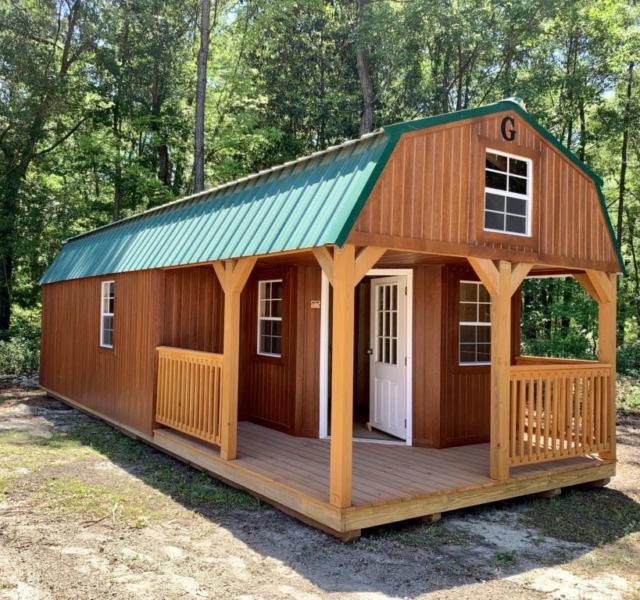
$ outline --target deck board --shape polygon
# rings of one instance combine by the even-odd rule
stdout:
[[[489,476],[489,444],[481,444],[445,449],[414,448],[405,446],[357,442],[353,447],[353,486],[354,506],[448,491],[455,489],[465,490],[471,487],[490,486],[496,484]],[[317,497],[328,501],[329,462],[330,440],[297,438],[247,422],[240,422],[238,438],[238,462],[267,474],[271,477],[300,489],[311,487],[319,492],[325,490]],[[601,461],[589,456],[511,468],[511,478],[518,480],[574,468],[595,465]]]
[[[454,509],[596,480],[611,476],[615,473],[615,463],[592,457],[578,457],[511,468],[509,481],[496,482],[489,477],[489,444],[482,444],[444,449],[413,448],[408,446],[357,442],[353,446],[353,506],[341,510],[329,505],[329,472],[330,440],[293,437],[249,422],[240,422],[238,428],[238,456],[234,461],[223,461],[216,446],[204,443],[169,429],[156,430],[154,437],[155,444],[209,470],[213,474],[266,498],[278,506],[329,530],[343,532]]]

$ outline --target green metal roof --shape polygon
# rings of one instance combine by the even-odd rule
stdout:
[[[379,132],[366,138],[262,173],[189,198],[165,205],[68,240],[42,279],[43,284],[58,281],[112,273],[206,262],[222,259],[274,253],[335,243],[341,236],[344,226],[390,142],[390,138]]]
[[[362,138],[219,187],[133,216],[69,239],[41,280],[42,284],[71,279],[154,268],[193,264],[225,259],[268,254],[332,244],[343,246],[402,133],[510,110],[515,111],[561,152],[593,179],[598,189],[604,215],[623,272],[624,267],[600,189],[601,181],[593,172],[543,128],[522,108],[517,100],[506,100],[491,105],[392,125]]]

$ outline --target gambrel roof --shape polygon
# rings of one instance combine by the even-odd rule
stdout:
[[[490,105],[391,125],[361,138],[180,200],[140,213],[69,239],[42,279],[41,284],[106,274],[211,262],[217,260],[266,255],[333,244],[343,246],[402,134],[507,111],[514,111],[593,181],[597,188],[604,219],[622,271],[624,267],[602,195],[600,178],[542,127],[521,106],[517,100],[506,100]]]

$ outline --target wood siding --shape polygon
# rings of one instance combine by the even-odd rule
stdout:
[[[441,447],[441,407],[443,388],[444,347],[443,342],[444,331],[442,313],[446,297],[443,281],[443,265],[432,267],[416,267],[414,271],[413,290],[414,288],[413,311],[414,330],[413,335],[413,397],[412,401],[413,423],[413,445],[425,447]]]
[[[164,273],[160,271],[141,271],[48,284],[43,287],[43,309],[40,381],[42,386],[117,421],[151,436],[154,425],[154,392],[156,380],[156,347],[160,345],[162,333],[162,306]],[[110,349],[100,347],[100,325],[101,281],[115,280],[114,347]]]
[[[295,434],[307,437],[319,437],[320,340],[321,328],[320,330],[321,310],[311,306],[312,301],[321,301],[321,267],[299,267],[297,278],[298,290],[297,294],[296,329],[297,357],[296,380],[296,405]]]
[[[239,402],[239,419],[248,420],[293,435],[295,431],[296,417],[296,326],[295,309],[297,304],[296,295],[296,271],[293,267],[255,271],[247,283],[242,295],[241,342]],[[258,301],[259,280],[283,280],[282,329],[282,357],[262,356],[257,353]]]
[[[178,348],[221,354],[223,349],[224,294],[213,268],[209,266],[196,267],[167,270],[165,274],[165,282],[164,300],[165,304],[163,345]]]
[[[403,135],[356,223],[349,239],[352,243],[459,256],[472,256],[616,272],[620,269],[604,218],[595,186],[588,178],[515,113],[503,113],[479,119]],[[487,147],[533,159],[532,238],[483,232],[484,172],[484,152]],[[512,143],[501,139],[500,123],[507,114],[515,119],[516,138]]]

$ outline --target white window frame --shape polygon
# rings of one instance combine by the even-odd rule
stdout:
[[[106,348],[113,348],[113,343],[109,344],[105,343],[104,338],[105,329],[104,324],[104,316],[113,318],[112,323],[115,323],[114,312],[105,312],[105,300],[109,301],[112,297],[115,304],[115,280],[111,280],[107,281],[103,281],[101,285],[101,300],[100,307],[101,305],[100,316],[100,346]],[[110,286],[113,285],[113,295],[111,295]],[[114,330],[112,324],[112,341]]]
[[[521,194],[514,192],[487,187],[485,182],[484,190],[482,220],[484,231],[508,235],[513,235],[521,237],[531,237],[532,200],[533,176],[533,161],[529,158],[489,148],[485,148],[485,163],[484,174],[486,183],[486,172],[503,173],[486,167],[486,154],[491,153],[521,161],[527,163],[527,194]],[[487,210],[486,205],[486,199],[487,193],[518,199],[526,201],[526,233],[520,233],[507,230],[493,229],[485,226],[485,218]],[[501,213],[497,211],[488,211],[497,214],[508,215],[505,200],[505,211]],[[507,170],[507,187],[509,174]],[[523,215],[512,215],[520,217]]]
[[[459,298],[458,303],[458,322],[458,364],[461,366],[475,366],[490,365],[492,361],[486,361],[464,362],[460,361],[461,355],[462,340],[461,329],[464,326],[476,326],[488,327],[491,331],[491,319],[489,322],[477,321],[462,321],[460,308],[462,304],[475,304],[478,308],[481,303],[479,300],[479,291],[476,296],[477,300],[475,302],[463,301]],[[471,284],[478,287],[484,285],[479,281],[461,280],[459,285],[466,284]]]
[[[279,283],[283,284],[283,279],[270,279],[268,280],[258,280],[258,301],[257,314],[258,318],[257,335],[257,354],[261,356],[265,356],[278,358],[282,357],[282,352],[278,353],[269,353],[261,351],[260,343],[261,325],[261,321],[278,321],[282,324],[282,317],[267,317],[261,316],[261,303],[263,299],[262,296],[262,284],[275,283]],[[280,302],[284,302],[284,284],[283,286],[283,297]],[[282,328],[280,337],[281,341],[281,351],[282,349]],[[273,299],[269,298],[270,302]]]

